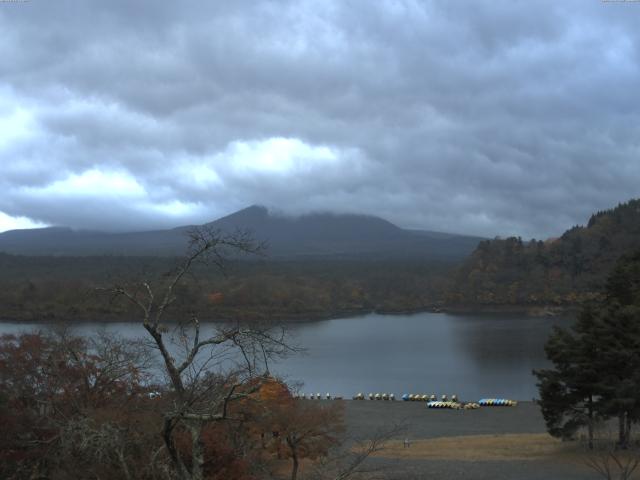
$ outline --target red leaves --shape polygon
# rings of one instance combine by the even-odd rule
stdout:
[[[3,427],[0,444],[0,477],[9,477],[22,469],[29,469],[43,462],[53,464],[64,461],[57,452],[61,436],[69,422],[83,418],[91,418],[96,421],[96,425],[121,422],[128,427],[132,423],[127,419],[141,401],[148,401],[142,393],[149,389],[139,382],[140,376],[134,364],[128,361],[125,349],[119,351],[117,342],[108,345],[113,348],[100,349],[100,344],[90,343],[83,338],[62,335],[52,336],[34,333],[19,335],[5,335],[0,337],[0,423]]]

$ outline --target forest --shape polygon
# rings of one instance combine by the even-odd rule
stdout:
[[[449,305],[482,305],[486,306],[515,305],[529,306],[538,305],[574,306],[598,296],[605,283],[607,276],[620,256],[640,247],[640,200],[631,200],[612,209],[598,212],[592,215],[586,226],[575,226],[556,239],[526,241],[515,237],[482,241],[472,255],[454,274],[451,285],[446,294],[445,303]]]
[[[454,263],[430,261],[414,262],[391,260],[367,261],[350,260],[306,261],[268,261],[257,259],[229,262],[224,272],[200,266],[196,268],[198,274],[186,279],[181,288],[181,303],[204,312],[208,320],[229,318],[260,319],[271,318],[297,320],[334,317],[363,312],[403,312],[429,309],[440,304],[446,284]],[[114,282],[146,276],[159,276],[172,270],[180,258],[66,257],[24,257],[0,254],[0,302],[4,319],[31,321],[68,320],[108,320],[125,318],[130,313],[130,307],[105,295],[100,289]]]
[[[597,297],[616,260],[622,255],[640,247],[640,200],[631,200],[612,209],[595,213],[585,226],[575,226],[556,239],[526,241],[516,237],[482,241],[465,261],[376,257],[367,259],[324,257],[305,259],[274,259],[258,255],[228,261],[224,271],[201,266],[181,286],[181,301],[186,311],[194,308],[204,312],[205,319],[304,320],[345,316],[366,312],[399,313],[429,310],[554,307],[559,308],[574,308],[582,302]],[[25,256],[0,254],[0,301],[3,319],[20,321],[81,320],[112,320],[125,318],[132,314],[131,307],[104,294],[101,289],[115,281],[167,274],[181,261],[179,257],[63,256]]]

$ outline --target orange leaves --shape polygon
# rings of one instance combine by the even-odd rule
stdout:
[[[224,296],[222,292],[209,292],[211,293],[207,294],[207,299],[209,303],[214,304],[221,304],[224,300]]]
[[[283,383],[275,379],[268,379],[263,383],[258,391],[258,400],[265,402],[272,402],[280,405],[285,404],[289,404],[294,400],[287,386]]]

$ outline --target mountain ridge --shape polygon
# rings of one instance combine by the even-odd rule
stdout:
[[[410,230],[403,229],[388,221],[377,216],[358,214],[342,214],[327,212],[311,213],[294,217],[274,214],[263,206],[253,205],[203,225],[226,232],[242,229],[251,231],[256,241],[266,241],[270,248],[268,254],[275,258],[319,256],[339,256],[358,257],[378,255],[429,258],[461,259],[468,255],[482,238],[448,233]],[[106,232],[91,230],[75,230],[68,227],[48,227],[37,229],[11,230],[0,234],[0,251],[11,254],[69,256],[115,255],[136,256],[170,256],[181,255],[186,249],[188,240],[186,233],[197,225],[185,225],[169,229],[131,232]]]

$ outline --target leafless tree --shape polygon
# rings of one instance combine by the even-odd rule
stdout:
[[[389,474],[393,472],[386,468],[379,465],[373,465],[368,461],[371,457],[385,449],[388,442],[400,436],[406,429],[406,425],[390,425],[379,429],[369,438],[365,440],[351,439],[345,439],[342,445],[316,465],[309,478],[316,480],[342,480],[355,479],[380,480],[389,478]]]
[[[584,463],[603,478],[607,480],[629,480],[640,465],[640,451],[637,447],[625,449],[616,449],[614,444],[610,444],[605,446],[600,445],[587,453],[584,458]]]
[[[80,478],[77,470],[82,470],[86,473],[99,473],[108,478],[120,477],[129,480],[137,478],[171,478],[168,469],[168,463],[161,461],[159,457],[160,451],[155,445],[146,452],[146,458],[135,455],[141,443],[141,439],[135,438],[126,426],[113,422],[102,422],[98,424],[88,417],[77,417],[66,423],[60,433],[60,457],[66,459],[69,465],[65,465],[70,477],[74,474],[70,469],[76,470],[75,478]],[[91,478],[90,474],[82,478]]]
[[[172,336],[166,323],[168,310],[177,299],[176,289],[198,263],[223,269],[230,254],[255,254],[261,251],[262,246],[256,244],[247,232],[239,232],[229,235],[205,227],[191,230],[188,252],[183,262],[159,285],[146,280],[135,284],[117,285],[111,290],[116,296],[123,297],[136,306],[141,315],[142,325],[151,337],[153,345],[159,352],[168,381],[171,402],[164,415],[162,433],[165,447],[179,479],[199,480],[204,477],[205,454],[202,436],[206,424],[233,419],[232,404],[249,396],[259,388],[261,381],[269,371],[269,359],[294,351],[285,341],[285,331],[267,326],[243,325],[238,323],[217,325],[213,334],[203,335],[197,312],[190,312],[188,322],[177,326]],[[180,431],[188,432],[191,442],[189,454],[178,447],[176,440]],[[174,356],[177,349],[180,355]]]

